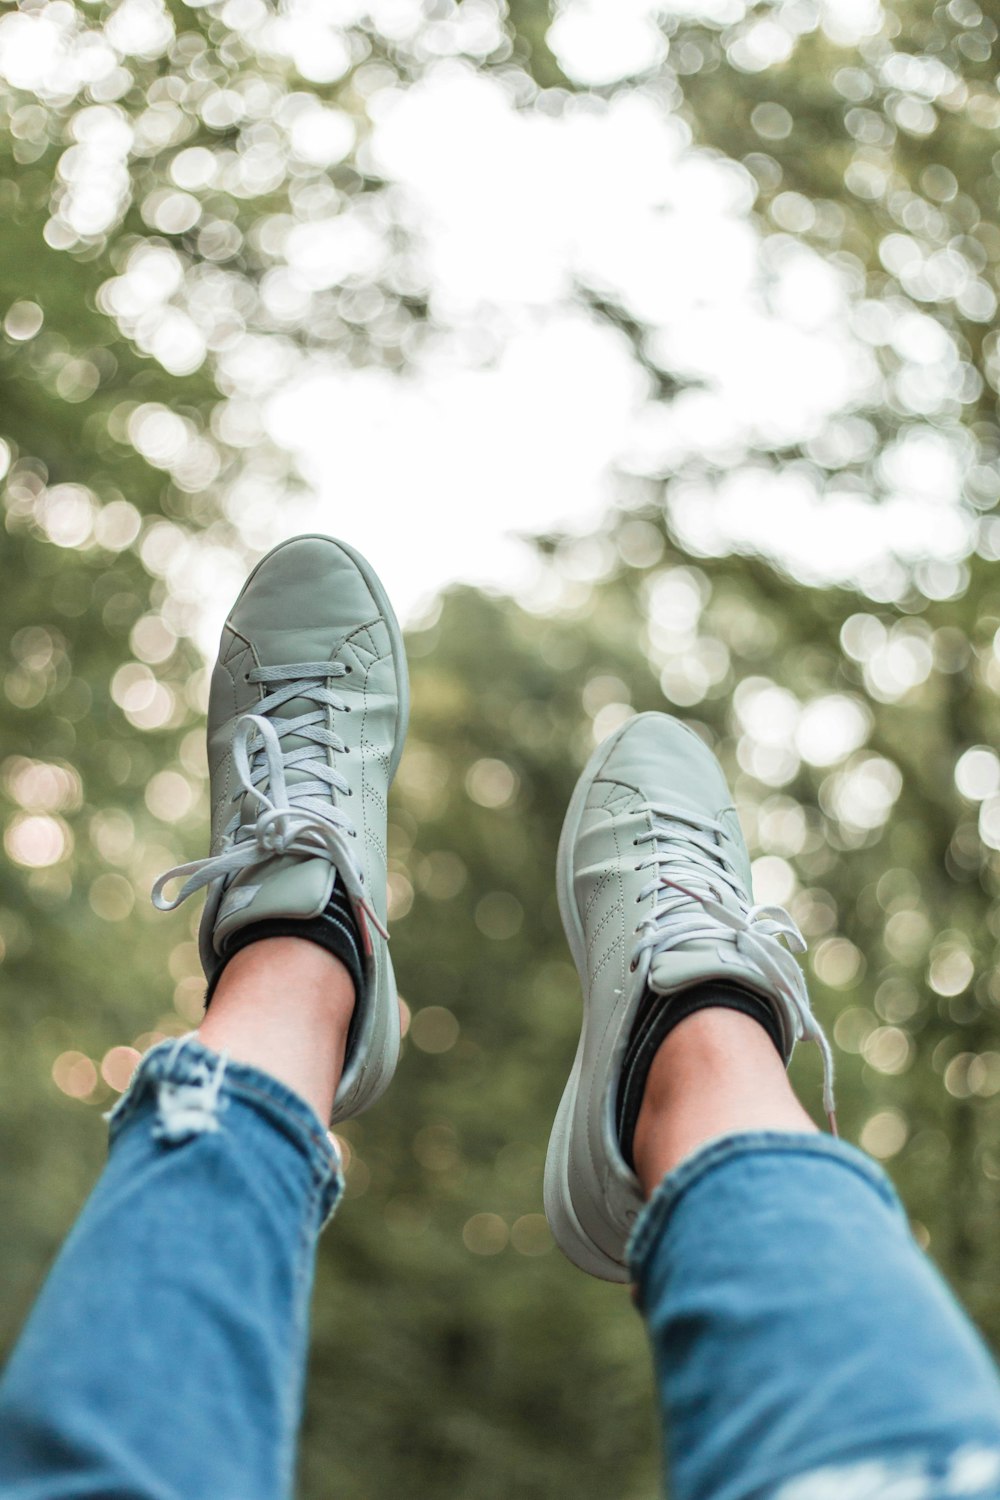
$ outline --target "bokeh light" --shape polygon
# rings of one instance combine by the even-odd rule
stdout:
[[[423,1],[79,5],[31,0],[0,15],[0,198],[8,244],[0,349],[10,399],[0,434],[0,493],[6,541],[1,814],[7,863],[0,907],[6,1050],[24,1064],[7,1098],[4,1222],[11,1226],[10,1306],[19,1313],[104,1152],[101,1118],[145,1048],[197,1025],[204,1004],[195,912],[153,919],[146,892],[161,869],[203,852],[209,801],[203,731],[210,658],[228,602],[261,551],[299,529],[340,533],[373,557],[410,631],[414,722],[390,804],[389,898],[409,1086],[342,1130],[348,1197],[320,1266],[303,1495],[326,1494],[331,1458],[352,1466],[363,1437],[373,1492],[400,1488],[399,1444],[372,1442],[372,1383],[341,1352],[359,1346],[409,1394],[405,1482],[430,1495],[522,1486],[524,1458],[541,1492],[654,1491],[654,1458],[637,1439],[650,1393],[637,1319],[592,1301],[553,1247],[540,1207],[545,1138],[575,1043],[580,1001],[551,886],[558,830],[576,770],[634,712],[674,711],[720,755],[747,839],[758,900],[786,903],[806,937],[812,1002],[836,1044],[841,1125],[892,1172],[915,1223],[995,1343],[1000,1327],[993,1272],[1000,1174],[1000,868],[998,423],[995,21],[979,7],[858,0],[746,8],[721,0],[666,8],[653,0]],[[573,1346],[558,1413],[538,1432],[556,1353]],[[371,1313],[402,1287],[406,1306],[386,1343]],[[812,1052],[794,1060],[807,1101]],[[66,1154],[65,1109],[82,1124]]]
[[[93,1061],[84,1054],[74,1050],[70,1050],[60,1054],[52,1064],[52,1078],[58,1088],[69,1097],[77,1099],[85,1099],[94,1091],[98,1081],[98,1071]]]

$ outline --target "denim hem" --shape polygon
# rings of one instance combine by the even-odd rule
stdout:
[[[301,1151],[311,1168],[320,1195],[320,1225],[329,1221],[345,1188],[340,1154],[333,1138],[306,1100],[271,1074],[203,1046],[194,1032],[158,1043],[142,1057],[126,1091],[105,1118],[109,1121],[109,1134],[112,1144],[147,1096],[156,1095],[163,1110],[162,1086],[179,1094],[196,1092],[199,1115],[208,1115],[189,1130],[216,1129],[215,1110],[225,1108],[232,1097],[240,1100],[282,1133]],[[189,1103],[184,1119],[188,1124],[191,1107]]]
[[[825,1158],[855,1173],[877,1192],[887,1206],[905,1215],[895,1191],[882,1169],[859,1149],[835,1137],[819,1134],[763,1130],[728,1134],[707,1142],[686,1158],[662,1180],[646,1204],[631,1234],[626,1251],[626,1258],[633,1282],[640,1283],[647,1262],[666,1229],[675,1207],[689,1188],[710,1172],[738,1157],[757,1154],[776,1155],[784,1154]]]

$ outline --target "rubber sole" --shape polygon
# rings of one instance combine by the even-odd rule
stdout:
[[[630,1281],[627,1265],[610,1257],[583,1228],[573,1205],[570,1183],[570,1154],[573,1121],[579,1092],[588,1023],[586,997],[589,988],[586,941],[573,890],[573,853],[588,795],[594,780],[623,734],[635,723],[632,718],[599,745],[591,755],[575,787],[562,827],[557,854],[556,883],[560,914],[584,998],[581,1031],[573,1065],[557,1111],[547,1151],[543,1189],[544,1210],[556,1241],[573,1264],[599,1278],[618,1283]]]

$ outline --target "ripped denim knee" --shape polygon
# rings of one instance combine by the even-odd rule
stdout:
[[[773,1500],[961,1500],[996,1500],[1000,1493],[1000,1451],[996,1447],[970,1443],[943,1455],[901,1455],[825,1467],[803,1474],[781,1486]]]
[[[127,1124],[143,1119],[154,1142],[168,1150],[223,1131],[235,1141],[254,1140],[253,1131],[274,1130],[292,1142],[307,1160],[320,1193],[323,1223],[328,1222],[342,1195],[344,1183],[340,1154],[335,1140],[307,1102],[273,1075],[205,1047],[194,1033],[160,1042],[143,1056],[125,1093],[107,1116],[112,1143]]]
[[[191,1034],[160,1043],[143,1057],[128,1089],[107,1117],[113,1129],[145,1095],[152,1092],[156,1102],[156,1117],[151,1131],[155,1139],[178,1144],[200,1134],[219,1130],[219,1112],[228,1107],[228,1101],[221,1093],[229,1060],[227,1055],[210,1052]]]

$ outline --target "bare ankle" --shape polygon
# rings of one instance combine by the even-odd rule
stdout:
[[[750,1130],[815,1131],[815,1126],[793,1093],[783,1063],[767,1033],[756,1021],[736,1012],[715,1008],[701,1011],[685,1019],[666,1037],[651,1065],[634,1136],[634,1161],[642,1189],[647,1199],[664,1176],[704,1142],[726,1134]]]
[[[335,956],[310,941],[289,937],[266,938],[237,952],[225,967],[197,1035],[205,1045],[267,1071],[307,1099],[322,1119],[328,1118],[343,1066],[349,1027],[355,1004],[354,984],[347,969]]]

